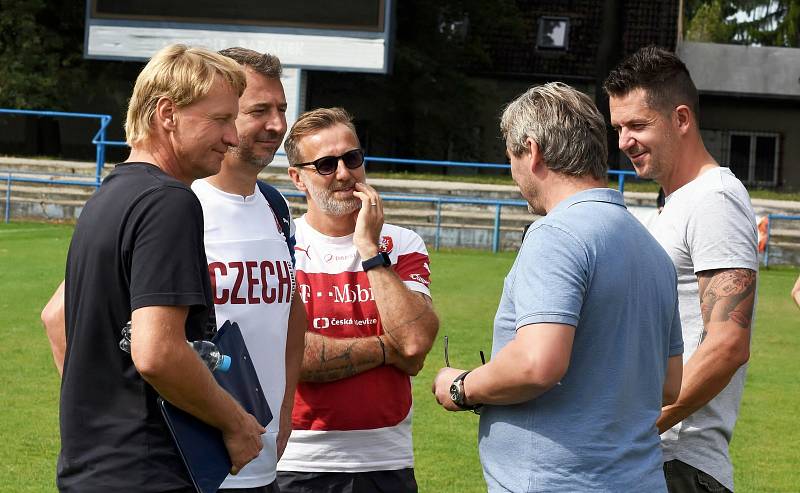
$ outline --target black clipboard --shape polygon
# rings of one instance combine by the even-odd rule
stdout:
[[[220,431],[176,407],[159,397],[159,406],[196,490],[200,493],[215,493],[226,478],[232,465]],[[237,324],[227,321],[218,331],[213,340],[222,353],[230,356],[232,360],[229,372],[214,372],[213,374],[219,385],[227,391],[250,413],[265,427],[273,418],[240,330]]]

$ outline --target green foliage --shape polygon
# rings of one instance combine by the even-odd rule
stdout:
[[[685,17],[689,20],[686,24],[685,39],[692,41],[787,47],[800,47],[800,0],[689,0],[686,5]]]
[[[87,74],[83,67],[82,51],[84,3],[65,0],[0,0],[0,81],[0,107],[39,109],[63,109],[68,102],[67,97],[84,84]]]

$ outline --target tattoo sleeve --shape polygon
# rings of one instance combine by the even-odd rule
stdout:
[[[721,269],[719,270],[704,271],[697,274],[698,278],[701,309],[704,325],[705,327],[711,322],[732,322],[744,329],[749,329],[751,325],[756,285],[756,272],[749,269]],[[706,331],[704,327],[704,336]]]
[[[324,382],[337,380],[352,376],[381,364],[383,361],[372,356],[376,349],[367,346],[379,344],[375,338],[366,339],[331,339],[306,332],[306,346],[301,380],[315,382]]]

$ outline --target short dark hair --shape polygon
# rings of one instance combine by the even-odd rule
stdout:
[[[267,53],[260,53],[253,50],[240,47],[232,47],[218,51],[219,54],[232,59],[241,65],[252,68],[256,72],[270,79],[280,79],[282,72],[282,68],[280,60],[274,55]]]
[[[637,89],[643,89],[647,96],[648,105],[654,109],[661,111],[670,111],[678,105],[687,105],[692,111],[696,118],[699,118],[699,99],[697,90],[685,65],[674,53],[655,46],[646,46],[625,59],[610,72],[603,85],[605,92],[611,97],[622,97]]]

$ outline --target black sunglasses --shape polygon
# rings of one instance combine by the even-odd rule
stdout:
[[[294,166],[301,167],[312,165],[315,167],[317,172],[321,175],[330,175],[336,171],[340,158],[344,163],[347,169],[356,169],[360,167],[364,164],[364,151],[361,149],[353,149],[339,156],[325,156],[317,159],[311,162],[294,164]]]

